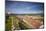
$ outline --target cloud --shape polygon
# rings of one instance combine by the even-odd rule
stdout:
[[[14,11],[16,12],[11,11],[13,12],[9,11],[8,14],[12,14],[10,13],[17,14],[40,14],[44,12],[42,11]]]

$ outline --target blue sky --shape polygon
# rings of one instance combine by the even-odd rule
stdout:
[[[44,7],[43,3],[39,3],[33,2],[35,3],[31,2],[26,2],[14,1],[7,1],[6,4],[6,10],[7,14],[8,12],[16,14],[32,14],[43,13]]]

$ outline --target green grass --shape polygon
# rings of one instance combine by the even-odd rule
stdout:
[[[7,31],[11,30],[12,22],[12,20],[10,16],[5,18],[8,18],[6,20],[6,24],[5,22],[6,28],[5,26],[6,30]]]

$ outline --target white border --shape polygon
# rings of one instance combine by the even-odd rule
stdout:
[[[4,12],[5,9],[5,5],[4,0],[0,0],[0,31],[5,31],[5,10]]]
[[[38,2],[44,2],[44,0],[7,0],[10,1],[27,1]]]
[[[5,31],[5,0],[0,0],[0,31]],[[44,13],[45,15],[44,19],[45,21],[44,25],[45,23],[45,29],[41,29],[29,30],[19,30],[22,31],[45,31],[46,27],[46,8],[45,10],[46,6],[45,7],[46,4],[44,4],[44,10],[45,8]],[[42,2],[46,3],[46,0],[14,0],[17,1],[24,1],[35,2]]]

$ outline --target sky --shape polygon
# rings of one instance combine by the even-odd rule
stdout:
[[[6,10],[6,13],[10,13],[19,14],[36,14],[43,13],[44,9],[44,4],[43,3],[33,2],[28,2],[16,1],[6,1],[6,6],[5,4],[6,8],[5,6]]]

